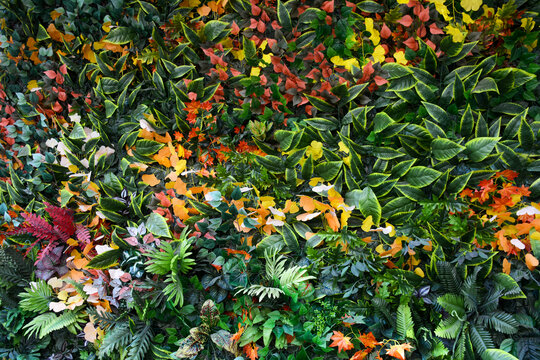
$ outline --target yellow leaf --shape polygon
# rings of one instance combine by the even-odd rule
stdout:
[[[267,196],[262,196],[264,197],[260,197],[261,205],[261,206],[263,209],[267,209],[272,206],[272,207],[275,206],[275,202],[273,197]]]
[[[243,61],[241,60],[245,59],[245,54],[243,49],[242,49],[235,51],[231,51],[234,57],[238,60]]]
[[[462,42],[465,38],[465,36],[463,32],[456,26],[449,24],[451,25],[447,25],[445,28],[448,34],[452,36],[452,41],[456,43],[458,43]]]
[[[384,48],[380,45],[377,45],[372,55],[374,59],[374,63],[379,63],[377,62],[383,63],[385,60],[385,52]]]
[[[393,55],[396,61],[396,63],[404,65],[406,65],[408,61],[406,60],[405,56],[405,52],[402,50],[395,52],[394,55]]]
[[[27,89],[30,91],[32,91],[32,89],[38,89],[39,87],[36,80],[31,80],[27,85]]]
[[[409,0],[397,0],[398,4],[408,4],[409,2]]]
[[[63,284],[63,280],[56,277],[53,277],[47,281],[47,284],[50,285],[53,289],[60,288],[61,288]]]
[[[68,297],[69,296],[67,291],[63,290],[61,291],[57,294],[57,298],[62,301],[66,301]]]
[[[369,215],[363,222],[361,228],[364,232],[369,232],[373,224],[373,220],[372,215]]]
[[[153,174],[146,174],[142,175],[142,181],[147,184],[153,187],[154,186],[158,185],[160,182],[160,180],[156,178],[157,177]]]
[[[106,22],[102,25],[102,29],[107,33],[109,33],[111,29],[111,23],[112,22],[108,21]]]
[[[261,70],[260,67],[252,67],[251,70],[250,76],[259,76]]]
[[[59,12],[58,12],[55,10],[54,10],[50,12],[50,17],[51,15],[52,20],[54,20],[63,14]]]
[[[474,21],[467,13],[463,13],[462,16],[463,22],[466,24],[470,24],[474,23]]]
[[[88,61],[92,63],[96,63],[96,58],[95,54],[92,49],[90,44],[84,44],[82,48],[82,50],[83,58],[88,60]]]
[[[461,5],[464,9],[466,11],[476,11],[480,8],[482,4],[482,0],[461,0]]]
[[[317,160],[320,159],[323,155],[323,150],[322,152],[323,145],[322,143],[317,141],[313,140],[306,150],[306,156],[310,156],[311,155],[313,160]]]
[[[83,330],[84,332],[84,336],[85,340],[89,342],[94,343],[97,338],[97,330],[92,322],[88,322],[84,328]]]
[[[78,243],[75,239],[71,238],[67,240],[67,244],[71,246],[77,246],[78,244]]]
[[[339,152],[340,151],[344,152],[348,154],[349,153],[349,149],[341,140],[338,144],[339,148]]]
[[[414,273],[423,278],[425,275],[423,271],[420,267],[416,267],[418,268],[415,268]]]

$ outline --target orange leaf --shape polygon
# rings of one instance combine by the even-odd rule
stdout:
[[[373,348],[377,346],[377,345],[381,345],[382,343],[377,341],[372,332],[365,334],[361,334],[358,338],[362,343],[365,347],[369,348]]]
[[[205,5],[204,5],[196,10],[200,16],[206,16],[211,12],[211,8]]]
[[[300,221],[308,221],[320,215],[322,213],[318,212],[314,212],[316,213],[304,213],[297,216],[296,219]]]
[[[503,261],[503,272],[507,274],[510,274],[511,267],[511,263],[505,258]]]
[[[57,30],[54,24],[52,23],[48,26],[47,31],[52,39],[59,42],[66,41],[66,42],[70,42],[75,39],[75,36],[68,34],[64,34]]]
[[[342,351],[343,350],[349,350],[354,348],[354,346],[350,340],[350,337],[348,337],[344,336],[344,334],[338,331],[333,331],[333,335],[334,334],[330,339],[334,341],[333,342],[330,346],[331,347],[338,347],[338,353]]]
[[[405,360],[405,351],[411,351],[412,347],[409,343],[405,343],[404,344],[394,345],[387,349],[387,355],[389,355],[400,360]]]
[[[252,344],[245,345],[243,348],[243,350],[249,358],[250,360],[254,360],[258,358],[258,349],[259,347],[254,343],[250,343]]]
[[[88,322],[84,328],[84,336],[85,340],[89,342],[94,343],[97,338],[97,330],[92,322]]]
[[[303,195],[301,196],[300,197],[300,205],[306,212],[310,212],[314,210],[315,210],[315,200],[310,197]]]
[[[361,360],[365,359],[370,352],[368,349],[364,349],[364,350],[359,351],[354,354],[350,359],[351,360]]]
[[[339,231],[340,225],[340,224],[335,212],[334,211],[330,211],[326,213],[325,214],[325,220],[326,218],[328,224],[333,231],[335,232]]]
[[[331,1],[326,1],[322,4],[321,9],[322,10],[328,13],[333,13],[334,11],[334,0],[329,0]]]
[[[143,175],[142,176],[142,181],[147,184],[153,187],[154,186],[158,185],[160,183],[160,179],[159,181],[154,174],[145,174]]]
[[[532,271],[539,265],[539,261],[536,257],[529,253],[525,255],[525,259],[527,267]]]

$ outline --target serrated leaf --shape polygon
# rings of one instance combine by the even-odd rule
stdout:
[[[438,178],[442,173],[434,169],[423,166],[413,166],[408,172],[406,176],[407,182],[413,186],[418,187],[424,187],[430,184]]]
[[[147,230],[153,234],[158,237],[164,237],[171,238],[171,234],[167,222],[165,218],[159,214],[152,212],[146,221],[146,226]]]
[[[431,150],[433,155],[437,160],[442,161],[446,161],[452,158],[461,152],[466,148],[450,140],[441,138],[436,138],[438,139],[433,140],[431,144]]]
[[[115,250],[110,250],[102,253],[96,256],[90,260],[86,267],[92,269],[106,269],[111,267],[117,264],[119,259],[122,254],[122,249],[113,249]]]
[[[495,147],[500,138],[498,137],[483,137],[477,138],[471,140],[465,144],[465,152],[468,156],[470,160],[474,162],[478,162],[484,160],[492,151]]]

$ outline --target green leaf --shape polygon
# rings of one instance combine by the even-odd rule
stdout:
[[[321,163],[315,166],[315,172],[320,176],[327,181],[334,179],[337,175],[342,166],[343,162],[344,161],[329,161]]]
[[[464,299],[461,295],[447,293],[444,295],[437,298],[437,301],[444,309],[447,312],[453,317],[462,318],[464,317],[466,313]]]
[[[518,358],[502,350],[498,349],[487,349],[487,350],[483,352],[481,356],[483,360],[519,360]]]
[[[374,121],[374,132],[377,133],[381,132],[394,122],[394,121],[389,115],[384,112],[379,112],[381,113],[377,113],[373,121]]]
[[[520,126],[518,133],[518,137],[521,147],[525,150],[530,150],[533,148],[535,141],[535,135],[531,127],[526,120],[524,116],[523,118],[522,116]]]
[[[281,234],[285,243],[286,243],[288,248],[295,253],[299,251],[300,249],[299,243],[297,238],[292,227],[289,224],[285,223],[281,231]]]
[[[136,151],[139,154],[144,156],[153,155],[158,151],[165,145],[163,144],[152,140],[148,140],[142,139],[144,140],[138,140],[135,145]]]
[[[325,101],[314,96],[308,95],[306,94],[305,96],[314,107],[320,111],[333,113],[335,109],[334,110],[334,106]]]
[[[438,124],[444,127],[444,125],[448,123],[450,121],[450,117],[448,113],[443,109],[437,105],[430,103],[426,102],[422,102],[422,103],[426,109],[431,118]]]
[[[86,139],[86,134],[81,124],[76,122],[69,136],[70,139]]]
[[[468,156],[470,160],[474,162],[478,162],[484,160],[492,151],[495,147],[500,138],[498,137],[483,137],[477,138],[471,140],[465,144],[465,152]]]
[[[382,216],[381,207],[376,195],[371,188],[367,187],[362,190],[355,189],[346,194],[346,203],[349,205],[353,205],[360,210],[363,216],[367,217],[371,215],[374,223],[378,224]]]
[[[505,299],[511,299],[526,298],[526,296],[520,288],[518,284],[510,275],[503,273],[497,273],[493,276],[497,285],[500,289],[504,290],[502,298]]]
[[[136,39],[137,37],[136,33],[130,28],[124,27],[118,27],[111,30],[108,34],[105,40],[107,42],[120,45],[125,44],[131,41]]]
[[[190,28],[183,22],[182,23],[182,28],[185,36],[190,43],[195,46],[199,46],[200,45],[200,41],[199,37],[195,31],[194,31]]]
[[[194,66],[190,65],[180,65],[182,66],[177,66],[173,69],[170,71],[170,75],[171,79],[175,79],[181,77],[186,74],[190,71],[194,69]]]
[[[384,6],[374,1],[370,1],[368,0],[366,1],[360,1],[362,2],[356,4],[357,8],[362,11],[368,13],[376,13],[383,12],[384,10]]]
[[[269,171],[273,173],[283,173],[285,170],[282,159],[279,157],[271,155],[267,155],[265,156],[258,156],[256,159],[258,163]]]
[[[255,43],[251,40],[245,37],[243,37],[243,48],[246,59],[251,59],[255,57],[256,55],[257,49],[256,51]]]
[[[113,249],[115,250],[110,250],[100,254],[91,259],[87,266],[88,268],[93,269],[106,269],[111,267],[117,264],[119,259],[122,254],[122,249]]]
[[[329,131],[337,129],[338,125],[337,122],[328,119],[322,118],[312,118],[304,120],[313,127],[318,130],[324,131],[328,130]]]
[[[146,221],[146,226],[147,230],[153,234],[158,237],[164,237],[171,238],[171,234],[167,222],[165,218],[159,214],[152,212]]]
[[[460,133],[462,137],[466,137],[473,133],[474,125],[475,125],[474,116],[472,111],[470,105],[467,105],[467,107],[460,121]]]
[[[475,87],[472,91],[472,93],[481,93],[488,92],[492,91],[497,93],[498,95],[499,91],[497,85],[497,84],[494,79],[490,77],[486,77],[478,82]]]
[[[278,0],[277,7],[278,22],[286,29],[290,31],[294,28],[292,24],[290,15],[287,9],[280,0]]]
[[[229,26],[229,23],[216,20],[210,20],[205,24],[204,29],[204,33],[206,37],[207,41],[212,41],[216,40],[221,33]],[[222,38],[223,36],[219,37]]]
[[[105,113],[107,118],[110,118],[115,112],[117,110],[118,106],[111,101],[109,100],[105,100]]]
[[[382,70],[388,72],[389,75],[388,80],[403,77],[413,73],[413,72],[409,67],[396,63],[386,63],[382,66]]]
[[[458,144],[450,140],[441,138],[436,138],[438,139],[433,140],[431,144],[431,150],[434,158],[440,161],[446,161],[452,158],[465,149],[465,147]]]
[[[447,188],[447,190],[449,194],[453,194],[460,193],[466,186],[472,174],[470,172],[465,174],[457,176],[456,178],[451,181]]]
[[[413,166],[409,171],[406,176],[407,182],[413,186],[418,187],[424,187],[430,184],[438,178],[442,173],[434,169],[423,166]]]

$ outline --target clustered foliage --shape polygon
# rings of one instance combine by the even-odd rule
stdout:
[[[455,0],[220,0],[76,1],[0,0],[0,357],[11,359],[352,359],[434,359],[485,360],[540,359],[540,106],[538,35],[539,5],[533,0]]]

